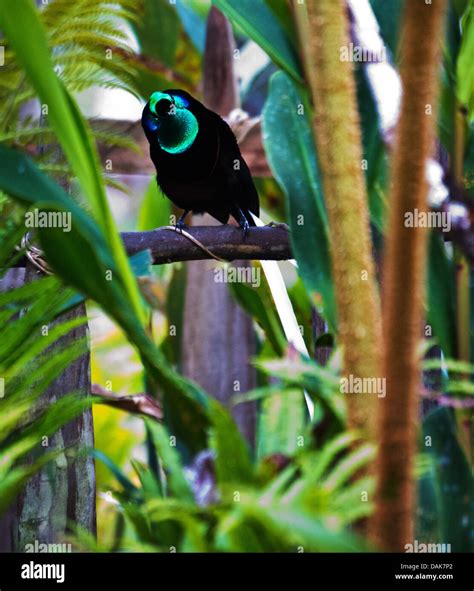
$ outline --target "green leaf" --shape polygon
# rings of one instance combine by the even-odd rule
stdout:
[[[0,446],[1,451],[0,470],[0,481],[2,476],[9,471],[16,461],[39,445],[41,438],[45,436],[50,437],[60,428],[66,423],[70,421],[91,406],[94,400],[92,397],[80,398],[76,395],[70,393],[53,404],[30,424],[12,435],[12,442],[2,442]]]
[[[194,508],[171,499],[153,500],[148,503],[146,509],[150,520],[155,527],[157,524],[164,525],[163,522],[176,522],[183,526],[183,539],[181,543],[180,550],[184,552],[204,552],[208,551],[206,540],[206,525],[197,519],[196,512]],[[170,545],[174,544],[177,536],[175,533]],[[162,536],[159,542],[163,543]]]
[[[333,330],[336,323],[335,301],[331,273],[327,220],[320,188],[315,149],[309,123],[305,115],[299,114],[298,109],[302,107],[303,102],[291,80],[282,73],[276,73],[271,79],[269,96],[263,112],[263,139],[269,163],[275,176],[285,191],[291,242],[299,267],[299,272],[313,301],[321,310]]]
[[[298,52],[298,39],[293,18],[291,7],[289,3],[278,0],[265,0],[268,7],[277,18],[280,24],[283,28],[289,40]]]
[[[463,31],[462,33],[461,44],[457,61],[456,71],[457,89],[457,96],[461,104],[469,108],[471,115],[474,108],[474,69],[472,66],[472,57],[474,54],[474,4],[470,2],[463,17],[462,22]]]
[[[441,543],[450,543],[452,552],[473,552],[473,534],[472,489],[473,485],[471,473],[467,459],[458,442],[456,431],[457,431],[454,413],[448,408],[438,408],[429,414],[423,422],[423,432],[424,442],[428,436],[431,445],[426,445],[424,449],[433,459],[432,483],[434,487]]]
[[[213,0],[214,4],[227,16],[232,23],[238,26],[269,55],[272,60],[298,82],[302,82],[302,73],[301,66],[291,40],[288,37],[285,30],[276,16],[266,3],[262,1],[256,2],[252,0]]]
[[[166,305],[166,316],[169,327],[174,326],[178,328],[183,326],[184,319],[185,297],[187,274],[187,267],[184,265],[175,265],[171,279],[168,286]],[[168,329],[166,338],[162,342],[161,347],[169,362],[179,367],[181,360],[182,340],[173,336]]]
[[[212,429],[211,446],[215,450],[216,456],[215,461],[217,482],[221,485],[233,483],[243,484],[252,482],[253,478],[253,470],[249,455],[249,451],[246,444],[229,412],[216,401],[212,399],[210,413],[212,424]]]
[[[170,437],[165,428],[161,425],[151,421],[147,421],[147,425],[153,437],[157,452],[167,476],[168,488],[171,495],[178,499],[185,501],[194,502],[193,494],[186,479],[183,466],[176,448],[172,445]]]
[[[379,25],[382,38],[395,58],[397,55],[398,45],[403,14],[405,0],[392,0],[388,3],[384,0],[370,0],[371,6]]]
[[[183,27],[196,49],[202,54],[205,47],[206,27],[205,18],[196,11],[194,6],[195,2],[186,2],[188,3],[179,2],[174,5],[180,18]]]
[[[258,457],[261,458],[267,455],[275,453],[294,454],[298,449],[298,437],[303,436],[306,416],[307,414],[302,390],[290,390],[280,393],[276,393],[262,400],[259,421]]]
[[[169,3],[158,0],[144,0],[144,12],[141,16],[139,23],[135,22],[132,25],[140,44],[142,54],[156,59],[170,67],[174,66],[180,31],[180,23],[176,12]]]
[[[272,305],[267,286],[262,286],[254,288],[242,283],[235,282],[230,285],[231,291],[241,307],[260,324],[274,351],[278,356],[282,355],[286,347],[286,341],[281,324],[274,308]]]
[[[38,461],[31,465],[25,465],[14,468],[0,478],[0,515],[5,512],[14,500],[28,480],[34,474],[44,465],[58,455],[58,450],[41,457]]]
[[[455,310],[454,306],[455,298],[454,268],[451,260],[447,258],[443,240],[440,236],[432,232],[430,236],[428,256],[428,322],[433,328],[433,334],[439,343],[446,356],[453,356],[455,349]]]
[[[138,489],[129,479],[119,467],[108,457],[104,453],[99,450],[95,449],[91,449],[87,451],[92,457],[102,462],[106,466],[107,466],[119,483],[125,490],[128,494],[132,496],[138,494]]]
[[[139,231],[146,231],[155,229],[161,226],[170,224],[171,207],[169,199],[166,199],[159,189],[155,178],[153,178],[150,183],[146,191],[139,211],[137,229]]]

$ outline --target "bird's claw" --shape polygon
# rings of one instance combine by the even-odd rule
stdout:
[[[241,227],[243,235],[243,240],[246,237],[250,228],[249,222],[244,218],[240,223],[240,227]]]
[[[187,226],[184,221],[186,213],[178,219],[175,226],[176,231],[182,232],[183,230],[187,230]]]

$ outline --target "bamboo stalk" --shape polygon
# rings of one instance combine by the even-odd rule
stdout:
[[[436,120],[437,74],[441,30],[445,4],[444,0],[433,0],[428,4],[421,0],[407,1],[401,49],[401,72],[403,96],[392,170],[393,181],[384,266],[383,307],[384,336],[383,373],[387,381],[387,396],[380,405],[377,423],[379,448],[376,464],[377,483],[374,514],[369,527],[369,533],[373,541],[386,550],[403,551],[405,544],[413,541],[414,491],[413,467],[416,450],[416,426],[421,373],[417,348],[421,334],[420,327],[423,316],[427,231],[423,228],[407,228],[404,224],[404,215],[417,209],[423,212],[428,211],[425,163],[433,151]]]
[[[305,4],[294,3],[295,17],[299,30],[316,114],[313,127],[322,177],[324,196],[328,212],[333,273],[338,314],[338,331],[344,357],[343,372],[346,377],[365,378],[377,378],[380,367],[381,317],[374,262],[372,256],[366,188],[362,166],[362,147],[352,62],[341,60],[341,48],[349,46],[349,25],[345,3],[341,0],[310,0],[307,4],[309,28],[305,23]],[[365,431],[371,437],[373,433],[373,406],[377,398],[367,390],[362,393],[347,393],[347,401],[350,427]]]

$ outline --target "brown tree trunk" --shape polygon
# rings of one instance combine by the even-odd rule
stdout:
[[[61,450],[60,454],[31,478],[17,500],[16,510],[11,524],[14,551],[24,552],[26,544],[43,543],[57,543],[64,539],[71,523],[95,535],[96,529],[95,485],[95,470],[94,461],[91,457],[79,454],[80,450],[94,445],[92,412],[89,408],[81,415],[67,424],[45,442],[44,451]],[[68,393],[76,392],[81,396],[90,396],[90,353],[88,352],[69,365],[42,395],[39,404],[46,406],[51,404]],[[50,352],[54,356],[54,348],[88,336],[88,326],[84,325],[74,329],[53,346]],[[86,315],[85,304],[81,304],[54,321],[53,325],[78,317]],[[25,282],[35,280],[41,272],[27,265]]]
[[[217,264],[209,261],[194,261],[187,264],[187,285],[186,289],[183,336],[183,373],[198,383],[209,393],[226,405],[234,394],[245,392],[256,385],[256,373],[249,360],[255,353],[255,337],[251,320],[234,301],[226,284],[216,282],[214,270]],[[234,41],[230,24],[214,6],[209,13],[204,64],[204,101],[207,107],[224,116],[239,105],[238,93],[233,66]],[[242,433],[250,443],[254,443],[256,422],[255,403],[245,403],[233,408],[233,415]],[[199,219],[199,224],[218,224],[208,214]],[[233,265],[244,266],[249,262],[237,261]]]
[[[377,420],[379,450],[376,465],[377,485],[375,499],[375,511],[370,526],[371,539],[384,549],[401,552],[407,543],[413,543],[414,499],[415,495],[413,469],[416,450],[416,433],[419,416],[419,394],[421,386],[421,372],[419,355],[420,325],[423,316],[427,230],[422,227],[409,227],[404,223],[406,212],[426,212],[428,208],[427,198],[426,161],[433,153],[438,79],[439,52],[445,4],[444,0],[434,0],[429,4],[415,0],[407,2],[401,48],[401,74],[403,89],[402,107],[392,170],[393,185],[384,264],[384,294],[383,317],[384,335],[383,374],[386,378],[387,397],[379,404]]]

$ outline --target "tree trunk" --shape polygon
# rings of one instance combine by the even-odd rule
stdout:
[[[95,482],[95,471],[94,462],[91,457],[78,454],[80,450],[94,445],[92,412],[89,408],[81,415],[67,424],[51,437],[44,448],[45,453],[55,448],[61,450],[60,454],[31,478],[17,500],[16,511],[12,521],[12,533],[13,547],[15,551],[24,552],[27,544],[37,543],[59,543],[70,530],[70,524],[96,534]],[[46,406],[51,404],[68,393],[76,392],[81,396],[90,396],[90,355],[89,351],[68,366],[42,395],[39,404]],[[54,348],[88,336],[88,326],[84,325],[76,328],[60,339],[50,350],[54,355]],[[87,315],[84,302],[54,321],[53,325],[78,317]],[[25,283],[39,278],[40,272],[28,264],[25,276]]]
[[[214,269],[218,263],[207,261],[195,261],[187,263],[187,284],[185,298],[183,341],[183,373],[198,383],[210,394],[226,405],[234,394],[241,393],[253,388],[256,383],[256,371],[248,362],[255,353],[255,337],[251,320],[234,301],[226,283],[216,283]],[[214,6],[209,13],[204,64],[204,101],[207,107],[223,115],[228,115],[231,110],[239,105],[237,86],[233,68],[234,41],[230,24]],[[239,404],[232,412],[241,432],[250,443],[254,445],[256,422],[255,402]],[[208,225],[217,224],[208,214],[198,222]],[[249,262],[236,261],[233,265],[244,266]]]

